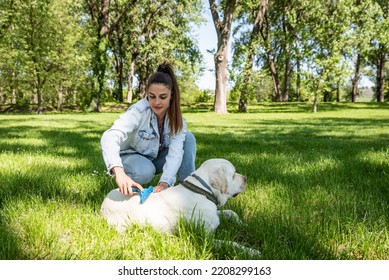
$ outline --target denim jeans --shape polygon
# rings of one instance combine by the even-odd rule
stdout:
[[[124,169],[125,173],[133,180],[141,185],[150,183],[150,181],[154,178],[155,174],[159,174],[162,173],[165,162],[166,157],[168,153],[168,148],[165,148],[159,152],[157,158],[151,160],[144,156],[140,154],[127,154],[121,156]],[[179,181],[182,181],[187,177],[193,172],[195,171],[196,143],[196,139],[192,133],[188,131],[186,134],[186,136],[183,147],[184,152],[182,162],[177,174]]]

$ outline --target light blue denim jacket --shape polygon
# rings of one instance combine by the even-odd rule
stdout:
[[[138,153],[152,160],[156,158],[158,154],[160,145],[160,137],[158,129],[158,124],[156,116],[150,107],[148,100],[144,98],[133,105],[115,121],[112,127],[103,133],[101,140],[101,144],[103,156],[109,174],[111,174],[111,168],[118,166],[123,167],[122,161],[120,155],[125,154]],[[168,183],[172,187],[176,180],[176,175],[181,164],[183,156],[183,144],[185,139],[187,128],[185,118],[183,128],[177,135],[169,136],[169,121],[166,114],[164,126],[162,146],[169,149],[165,164],[163,167],[163,172],[160,181]]]

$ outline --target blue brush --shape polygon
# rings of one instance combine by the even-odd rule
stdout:
[[[149,188],[144,188],[143,191],[140,191],[138,188],[132,187],[132,191],[135,192],[139,193],[140,195],[140,202],[142,205],[145,201],[153,191],[153,187],[151,186],[147,187]]]

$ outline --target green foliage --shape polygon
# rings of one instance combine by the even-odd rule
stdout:
[[[108,13],[104,14],[101,3],[49,0],[44,1],[2,1],[0,28],[0,69],[0,102],[13,104],[26,102],[33,103],[38,102],[45,106],[57,104],[59,108],[70,103],[86,108],[94,98],[97,103],[101,97],[110,100],[114,97],[122,101],[123,90],[133,86],[126,83],[129,74],[143,81],[155,68],[157,64],[166,59],[176,64],[180,77],[184,80],[191,76],[196,79],[200,73],[201,54],[191,33],[194,25],[202,21],[200,0],[154,2],[149,0],[135,1],[131,9],[125,9],[128,1],[111,1]],[[132,62],[136,65],[135,72],[129,73]],[[108,29],[107,33],[102,32],[104,28]],[[106,16],[107,21],[100,21]],[[116,19],[120,19],[115,26]],[[108,22],[109,26],[103,25]]]
[[[355,70],[352,64],[357,54],[375,64],[377,60],[376,54],[387,53],[388,28],[387,11],[388,7],[386,1],[357,1],[353,0],[337,1],[309,1],[303,0],[289,1],[269,1],[265,17],[260,27],[260,36],[256,36],[256,40],[252,40],[253,29],[252,28],[261,0],[246,1],[239,7],[238,20],[234,33],[236,37],[234,43],[233,72],[243,75],[245,70],[247,57],[254,54],[256,61],[256,67],[263,71],[270,68],[269,57],[275,62],[273,73],[273,77],[279,80],[283,96],[289,87],[289,100],[293,100],[294,95],[297,90],[297,78],[301,79],[300,89],[306,93],[302,99],[326,99],[337,94],[350,83],[350,78]],[[243,93],[252,88],[255,81],[250,81],[248,85],[234,78],[236,89]],[[287,69],[291,62],[291,72]],[[300,64],[300,70],[296,67]],[[237,74],[231,77],[236,78]],[[375,76],[372,80],[376,80]]]
[[[274,100],[274,92],[273,83],[271,78],[266,71],[252,70],[250,74],[250,83],[245,83],[242,79],[244,74],[240,73],[234,73],[233,79],[235,80],[235,85],[231,92],[230,91],[229,100],[236,103],[239,99],[243,91],[248,91],[248,104],[254,104],[257,102],[270,101]]]
[[[114,30],[110,40],[109,51],[115,55],[111,58],[113,67],[115,66],[113,78],[116,87],[124,86],[131,87],[135,87],[134,83],[125,86],[123,82],[129,74],[135,75],[138,81],[137,87],[140,94],[144,96],[144,87],[147,79],[156,68],[158,64],[166,60],[175,65],[178,76],[185,80],[194,81],[200,73],[200,64],[202,61],[202,57],[196,42],[191,33],[194,26],[199,24],[203,19],[201,15],[201,1],[197,0],[173,1],[158,2],[147,0],[137,1],[132,9],[122,17],[119,26]],[[122,66],[122,73],[118,72]],[[134,70],[130,69],[133,64]]]
[[[15,1],[8,11],[13,16],[7,27],[8,31],[0,41],[0,54],[5,60],[0,61],[0,91],[5,97],[3,102],[14,103],[22,103],[26,100],[36,102],[49,102],[53,100],[58,100],[57,93],[62,87],[66,99],[74,101],[78,99],[76,92],[81,94],[87,79],[85,66],[88,58],[85,52],[85,46],[88,42],[84,35],[78,22],[81,15],[78,4],[71,0],[66,1]],[[27,16],[25,11],[29,11]]]
[[[205,103],[210,102],[213,97],[214,94],[212,90],[203,90],[201,91],[200,91],[195,100],[196,103]]]
[[[24,1],[1,0],[0,5],[0,103],[20,107],[30,104],[34,109],[38,106],[63,108],[67,106],[77,106],[84,110],[89,107],[93,98],[96,102],[101,96],[103,102],[115,100],[122,102],[129,90],[137,93],[136,98],[143,94],[146,79],[161,61],[168,60],[175,65],[183,90],[183,102],[192,103],[207,97],[196,87],[195,82],[203,70],[203,60],[193,32],[194,28],[203,21],[204,6],[201,0],[169,1],[136,0],[129,8],[125,9],[129,1],[120,0],[100,2],[92,1],[58,0]],[[315,99],[333,99],[339,93],[346,98],[349,90],[350,80],[355,71],[354,61],[358,54],[362,59],[361,66],[365,75],[377,84],[378,59],[389,55],[389,22],[387,0],[365,0],[321,1],[317,0],[269,1],[265,16],[255,37],[252,29],[261,0],[240,1],[235,12],[235,28],[232,32],[234,53],[230,63],[230,101],[235,102],[243,95],[248,102],[276,99],[276,91],[270,78],[277,78],[282,94],[289,92],[289,101],[295,100],[299,88],[302,100]],[[388,84],[389,75],[386,73],[383,91],[387,98],[389,89]],[[250,55],[254,56],[255,66],[253,71],[250,66]],[[274,63],[274,77],[270,70],[269,57]],[[103,3],[109,3],[109,10],[102,9]],[[243,76],[252,71],[251,76],[243,81]],[[228,1],[216,1],[224,7]],[[133,82],[128,82],[128,77],[134,77]],[[108,12],[103,17],[103,10]]]

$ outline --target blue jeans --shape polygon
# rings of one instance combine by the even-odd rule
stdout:
[[[154,178],[155,174],[162,173],[165,162],[166,157],[168,153],[168,147],[159,152],[157,157],[152,161],[146,157],[140,154],[127,154],[121,156],[124,169],[125,173],[134,181],[142,185],[147,184]],[[179,181],[182,181],[187,177],[193,172],[195,171],[196,143],[196,139],[192,133],[188,131],[186,134],[186,136],[183,147],[184,152],[182,162],[177,174]]]

